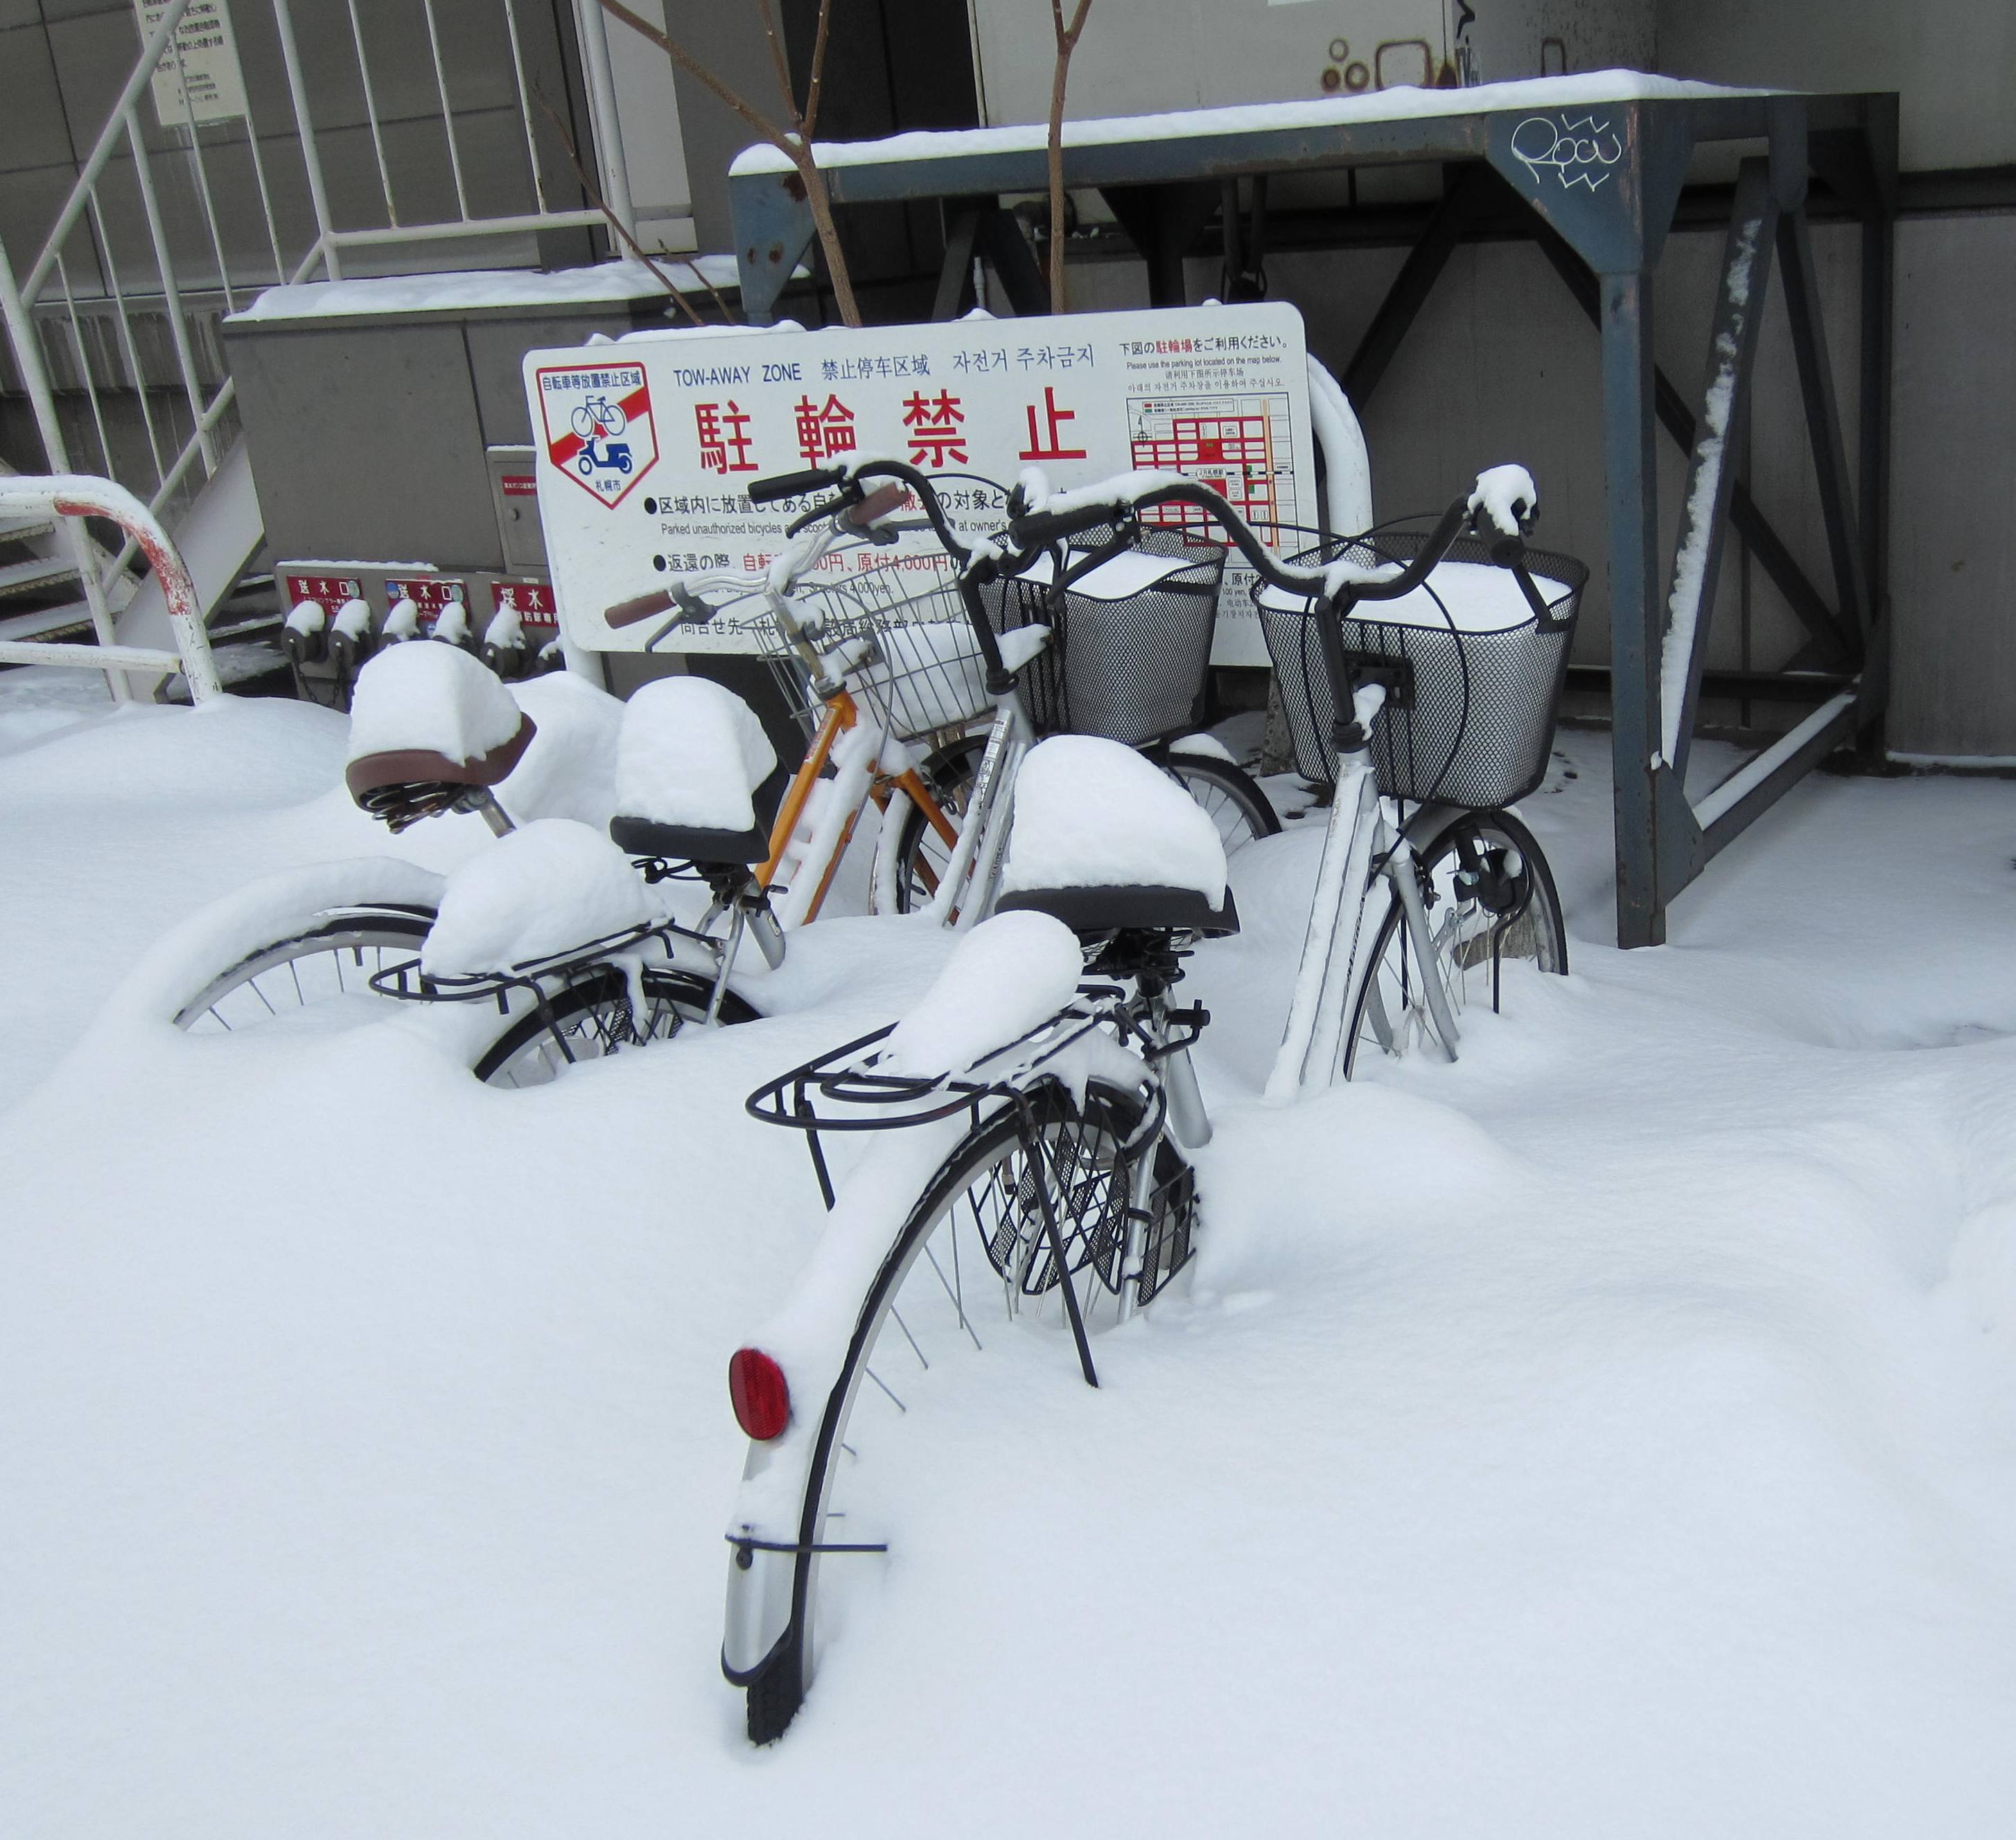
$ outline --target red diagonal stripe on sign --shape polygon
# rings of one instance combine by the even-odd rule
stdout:
[[[635,419],[640,415],[649,412],[648,384],[641,384],[635,391],[620,399],[618,405],[627,419]]]
[[[549,455],[554,464],[564,467],[582,448],[585,444],[580,437],[570,432],[549,444]]]

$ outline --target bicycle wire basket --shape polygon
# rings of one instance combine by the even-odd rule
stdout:
[[[999,583],[988,593],[990,614],[1003,633],[1039,623],[1052,628],[1052,641],[1021,675],[1025,703],[1037,733],[1092,735],[1135,746],[1190,731],[1198,725],[1206,684],[1226,552],[1220,545],[1186,538],[1179,531],[1143,530],[1138,542],[1073,578],[1088,558],[1082,552],[1068,560],[1060,587],[1047,554],[1022,575]]]
[[[1370,733],[1378,790],[1394,799],[1489,810],[1509,805],[1534,791],[1544,776],[1586,569],[1568,556],[1528,548],[1525,564],[1546,608],[1544,618],[1528,603],[1513,572],[1492,563],[1486,542],[1460,537],[1420,589],[1395,603],[1361,603],[1340,621],[1345,665],[1400,667],[1399,678]],[[1323,660],[1322,597],[1290,594],[1257,582],[1253,594],[1291,736],[1298,771],[1312,782],[1335,779],[1334,696]],[[1406,564],[1427,542],[1427,529],[1384,526],[1361,535],[1318,542],[1290,559],[1308,567],[1345,560],[1368,569]]]
[[[891,736],[915,742],[965,728],[990,713],[994,703],[985,686],[986,664],[957,584],[956,564],[941,553],[902,556],[841,576],[805,583],[794,595],[794,607],[817,650]],[[808,740],[815,733],[824,709],[806,665],[788,646],[781,646],[770,656],[773,675]]]

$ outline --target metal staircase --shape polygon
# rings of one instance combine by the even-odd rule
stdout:
[[[118,655],[106,677],[116,700],[159,692],[175,660],[164,648],[186,636],[131,531],[78,517],[18,513],[27,497],[7,484],[25,475],[92,475],[121,485],[185,555],[203,624],[214,615],[262,546],[261,517],[216,328],[268,286],[338,276],[359,261],[398,272],[404,251],[431,267],[444,247],[483,249],[482,266],[499,266],[499,239],[515,239],[508,261],[538,261],[537,237],[604,222],[534,139],[538,73],[579,59],[603,195],[627,223],[630,215],[601,7],[578,0],[571,16],[522,0],[491,0],[495,31],[442,34],[432,0],[372,13],[369,34],[354,5],[348,38],[319,16],[304,59],[289,0],[239,0],[230,10],[242,43],[277,61],[274,81],[246,85],[236,116],[202,112],[189,101],[211,78],[191,65],[217,55],[218,12],[207,6],[185,27],[192,0],[149,5],[134,64],[41,249],[18,265],[0,246],[0,393],[26,398],[41,451],[0,459],[0,495],[17,508],[0,517],[0,663],[99,664],[78,637]],[[340,196],[368,221],[339,224],[333,215],[311,99],[358,93],[370,127],[371,163],[358,164],[355,135],[339,128]],[[499,70],[513,83],[523,155],[495,139]],[[423,192],[432,153],[415,135],[443,136],[454,201]],[[403,135],[404,164],[387,160],[387,132]],[[412,55],[423,24],[432,82]]]

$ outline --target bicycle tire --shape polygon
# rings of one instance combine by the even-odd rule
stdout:
[[[1228,858],[1255,839],[1280,834],[1280,820],[1258,783],[1237,764],[1209,755],[1172,751],[1153,755],[1156,765],[1185,786],[1195,801],[1215,819]]]
[[[1149,756],[1161,769],[1178,781],[1216,821],[1228,859],[1251,840],[1279,834],[1280,821],[1258,784],[1236,764],[1208,755],[1157,751]],[[906,801],[893,831],[894,862],[886,866],[878,859],[875,886],[894,891],[895,912],[908,913],[927,905],[951,849],[929,825],[923,811]],[[981,735],[963,737],[934,752],[920,771],[942,812],[956,819],[963,818],[988,738]]]
[[[649,1008],[641,1023],[636,1016],[630,978],[622,967],[603,964],[595,967],[549,997],[545,1010],[531,1007],[517,1015],[477,1059],[471,1071],[485,1084],[515,1089],[547,1084],[570,1064],[671,1039],[689,1024],[704,1023],[711,992],[711,981],[696,974],[656,967],[645,968],[639,978]],[[718,1019],[722,1026],[757,1020],[758,1012],[733,991],[724,992]]]
[[[1496,1009],[1501,998],[1499,970],[1505,962],[1528,963],[1545,973],[1565,974],[1568,949],[1557,890],[1545,855],[1525,824],[1506,811],[1480,811],[1459,813],[1417,851],[1417,862],[1436,949],[1432,974],[1440,978],[1456,1015],[1481,1003]],[[1360,1044],[1398,1058],[1439,1035],[1425,996],[1422,967],[1398,900],[1388,898],[1345,1042],[1343,1071],[1348,1080],[1358,1071]],[[1464,899],[1457,884],[1460,840],[1474,838],[1502,871],[1517,852],[1515,905],[1510,920],[1494,934],[1496,916],[1478,898]]]
[[[956,1144],[911,1209],[862,1298],[835,1381],[819,1403],[797,1525],[789,1617],[783,1633],[753,1669],[728,1676],[745,1691],[747,1734],[758,1745],[775,1741],[794,1719],[808,1687],[819,1586],[817,1544],[830,1517],[836,1460],[844,1449],[852,1471],[872,1460],[878,1439],[909,1410],[873,1370],[877,1355],[907,1388],[928,1371],[942,1378],[1021,1315],[1054,1315],[1060,1359],[1075,1361],[1057,1273],[1015,1108],[1004,1106]],[[1044,1141],[1068,1156],[1058,1226],[1088,1330],[1104,1326],[1105,1302],[1118,1314],[1132,1174],[1143,1146],[1129,1147],[1144,1111],[1141,1096],[1091,1083],[1082,1110],[1060,1087],[1045,1086],[1029,1095]],[[864,1377],[874,1381],[873,1399],[879,1425],[860,1423]],[[959,1243],[970,1220],[981,1241],[978,1255],[959,1255]],[[988,1207],[1002,1203],[989,1231]]]
[[[327,909],[245,955],[208,983],[171,1018],[185,1033],[239,1032],[245,1024],[278,1021],[290,1010],[302,1013],[325,1001],[346,1001],[364,996],[390,1003],[368,991],[368,979],[387,967],[388,953],[401,957],[417,954],[434,920],[434,910],[423,906],[385,906]]]

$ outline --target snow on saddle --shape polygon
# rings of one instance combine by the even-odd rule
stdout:
[[[451,644],[419,642],[388,647],[369,661],[358,673],[353,696],[345,783],[356,803],[398,830],[430,812],[445,808],[468,791],[495,787],[515,768],[537,731],[500,679],[472,655]]]
[[[769,831],[788,779],[758,717],[734,692],[704,677],[682,675],[656,680],[641,687],[626,704],[617,750],[616,815],[609,823],[611,840],[632,855],[707,864],[754,864],[769,856]]]
[[[1238,932],[1238,920],[1229,888],[1224,848],[1215,822],[1182,786],[1133,750],[1115,742],[1088,736],[1058,736],[1042,742],[1025,757],[1016,780],[1013,820],[999,910],[1031,910],[1051,915],[1082,937],[1125,929],[1167,929],[1220,937]]]

